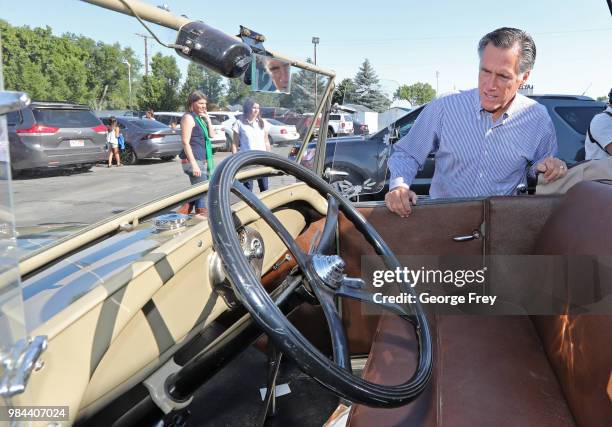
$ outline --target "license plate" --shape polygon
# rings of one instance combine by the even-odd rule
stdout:
[[[84,145],[84,140],[70,140],[70,146],[73,147],[83,147]]]

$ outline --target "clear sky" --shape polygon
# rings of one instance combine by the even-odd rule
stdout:
[[[365,57],[370,60],[385,89],[391,90],[399,84],[411,84],[418,81],[427,82],[436,87],[436,71],[439,71],[439,88],[441,92],[476,87],[478,62],[476,47],[479,38],[487,32],[502,26],[519,27],[531,33],[537,45],[537,60],[530,79],[536,93],[558,93],[585,94],[594,97],[606,95],[612,85],[612,19],[605,0],[533,0],[529,2],[423,0],[332,1],[311,0],[302,2],[262,0],[258,2],[189,0],[161,1],[148,0],[151,5],[167,3],[173,13],[199,19],[230,34],[236,34],[241,24],[266,35],[268,48],[299,59],[313,56],[312,36],[318,36],[317,63],[323,67],[335,70],[339,78],[353,77]],[[0,0],[0,17],[13,25],[50,26],[57,35],[69,31],[109,43],[118,42],[133,49],[144,58],[143,40],[133,34],[144,30],[134,18],[119,15],[76,0]],[[163,41],[173,41],[173,31],[154,26]],[[172,52],[151,43],[153,53],[160,51]],[[186,60],[177,57],[182,71],[186,70]]]

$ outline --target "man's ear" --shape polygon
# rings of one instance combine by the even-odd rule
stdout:
[[[530,71],[526,71],[528,72],[523,73],[523,75],[522,79],[521,84],[523,84],[528,80],[530,73]]]

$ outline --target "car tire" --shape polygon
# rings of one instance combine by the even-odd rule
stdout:
[[[122,164],[127,165],[133,165],[138,161],[137,156],[134,150],[133,149],[130,145],[126,145],[124,150],[122,150],[120,154],[121,162]]]
[[[328,128],[327,134],[327,138],[331,138],[337,136],[334,133],[334,132],[332,128]]]

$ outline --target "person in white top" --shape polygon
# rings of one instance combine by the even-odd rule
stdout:
[[[116,160],[117,166],[122,166],[120,159],[118,144],[118,138],[120,131],[115,117],[110,117],[108,126],[107,127],[106,141],[108,145],[109,150],[108,163],[108,168],[112,167],[112,160],[114,155]]]
[[[585,143],[585,160],[592,160],[603,159],[612,155],[612,88],[609,93],[609,100],[606,110],[594,116],[588,128]]]
[[[235,154],[238,150],[243,151],[254,150],[267,151],[271,151],[268,135],[269,128],[269,124],[261,118],[259,104],[248,98],[244,103],[243,108],[243,113],[241,119],[236,121],[232,127],[233,135],[232,153]],[[268,190],[268,177],[257,178],[260,192]],[[248,181],[244,184],[250,191],[253,187],[253,181]]]

